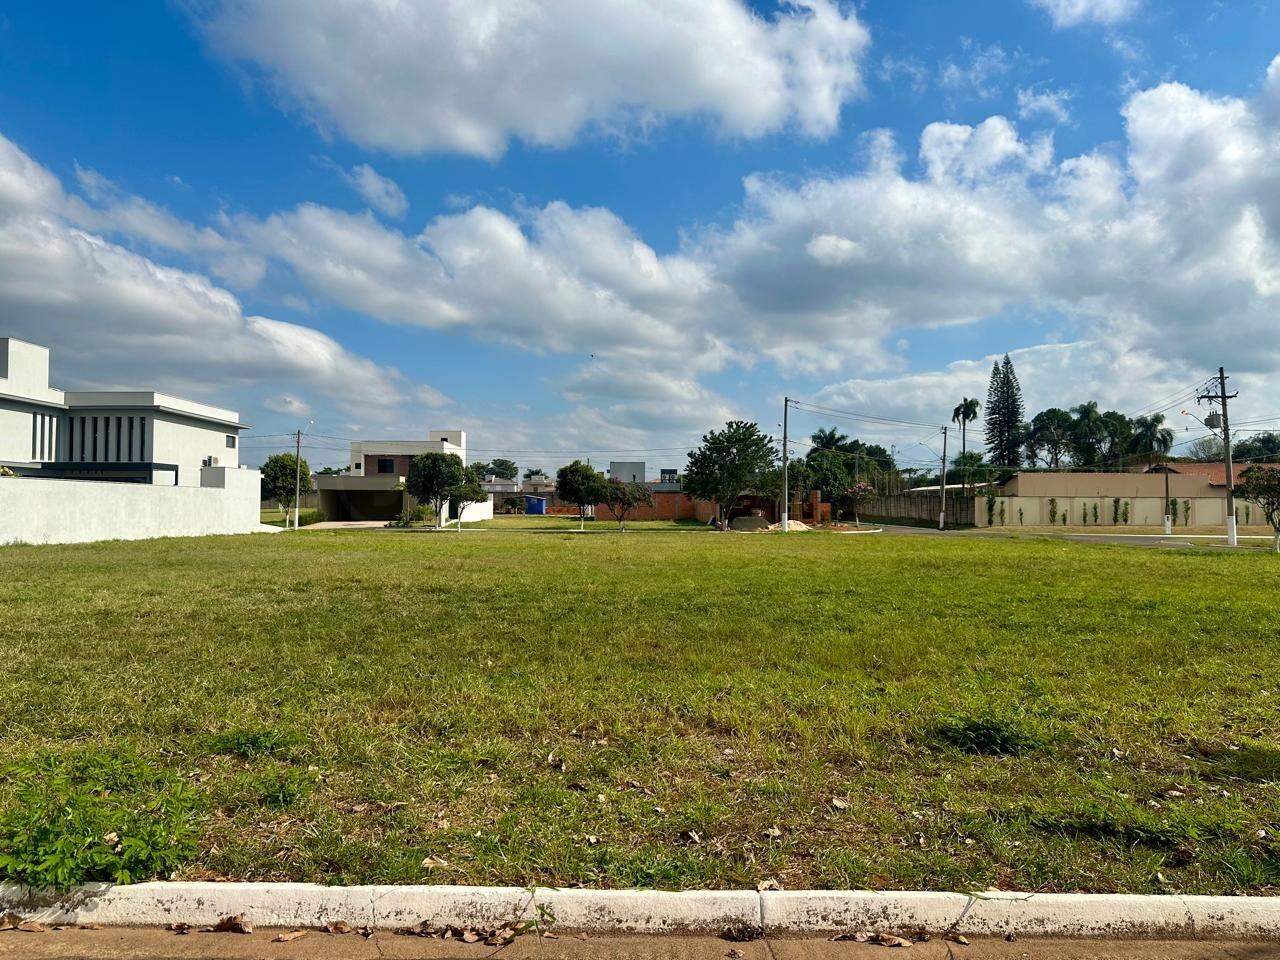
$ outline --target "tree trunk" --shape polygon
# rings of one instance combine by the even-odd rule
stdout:
[[[1275,537],[1273,543],[1273,553],[1280,554],[1280,527],[1276,528]]]

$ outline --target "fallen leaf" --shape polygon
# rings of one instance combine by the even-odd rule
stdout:
[[[779,882],[775,879],[770,878],[760,881],[757,885],[758,892],[775,891],[782,890]]]
[[[437,856],[427,856],[421,863],[421,867],[425,869],[431,869],[449,867],[449,862]]]
[[[694,830],[691,829],[680,832],[679,839],[684,842],[690,844],[700,844],[702,841],[700,834]]]
[[[831,801],[831,806],[837,810],[847,810],[850,806],[847,801],[839,797],[833,797]]]
[[[764,831],[763,832],[763,836],[769,839],[778,839],[783,835],[783,831],[778,826],[771,826]]]
[[[887,933],[877,932],[871,938],[869,942],[888,947],[912,947],[912,941]]]
[[[15,914],[9,913],[0,917],[0,931],[6,931],[15,929],[18,923],[22,922],[22,918]]]
[[[969,940],[963,935],[952,933],[944,936],[945,940],[965,946],[969,945]]]
[[[324,925],[324,929],[327,933],[335,935],[344,935],[352,932],[352,927],[344,920],[330,921]]]
[[[286,932],[282,932],[273,938],[272,942],[291,942],[305,936],[308,931],[299,929]]]
[[[835,942],[852,942],[865,943],[870,941],[872,934],[865,931],[847,931],[835,935],[830,939]]]
[[[213,928],[213,932],[231,932],[241,934],[251,934],[254,928],[251,922],[242,914],[221,918]]]
[[[19,932],[34,933],[39,933],[46,932],[47,928],[42,924],[36,921],[30,920],[25,920],[16,924],[16,928]]]
[[[372,938],[374,935],[374,930],[368,926],[364,926],[356,928],[355,932],[366,940]]]

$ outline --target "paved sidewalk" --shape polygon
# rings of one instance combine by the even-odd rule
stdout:
[[[712,937],[640,937],[618,936],[581,938],[567,933],[556,939],[523,936],[505,948],[444,942],[380,932],[367,940],[355,933],[337,937],[313,930],[293,942],[271,942],[278,930],[257,931],[251,935],[202,933],[179,935],[162,930],[113,928],[97,930],[65,930],[40,933],[0,932],[0,957],[4,960],[225,960],[427,960],[494,957],[539,960],[601,960],[605,958],[633,958],[637,960],[716,960],[741,956],[742,960],[865,960],[898,956],[901,950],[876,945],[804,939],[777,939],[736,944]],[[905,956],[920,960],[1204,960],[1273,960],[1280,957],[1280,943],[1183,942],[1146,941],[976,940],[967,946],[936,940],[915,944]]]

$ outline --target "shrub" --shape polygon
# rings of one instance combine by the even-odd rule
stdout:
[[[1112,523],[1114,525],[1118,525],[1120,521],[1120,508],[1121,502],[1120,498],[1113,498]]]
[[[0,815],[0,878],[38,888],[64,889],[86,882],[128,883],[168,876],[197,854],[198,814],[194,795],[179,777],[134,757],[82,753],[69,756],[48,755],[7,768],[3,774],[14,786],[11,803]]]
[[[1184,525],[1190,525],[1191,507],[1189,499],[1185,499],[1182,501]]]
[[[1099,521],[1099,514],[1098,505],[1096,502],[1091,505],[1092,522],[1096,525]]]
[[[1024,512],[1023,508],[1019,507],[1018,510],[1018,521],[1020,526],[1024,524]]]
[[[1006,522],[1006,505],[1002,500],[999,505],[999,522],[1001,526],[1004,526]]]
[[[971,754],[1004,756],[1020,754],[1040,746],[1039,739],[1013,722],[991,716],[972,718],[954,718],[943,723],[937,730],[937,738],[946,744]]]
[[[986,494],[986,503],[987,525],[992,526],[993,524],[996,498],[994,493],[989,490]]]
[[[397,518],[388,522],[387,527],[408,527],[427,524],[434,520],[434,513],[429,505],[420,503],[403,508]]]
[[[1058,502],[1056,498],[1052,497],[1048,499],[1049,517],[1049,525],[1056,525],[1058,517]]]
[[[1081,505],[1081,521],[1082,525],[1088,525],[1088,512],[1087,507],[1083,502]]]
[[[0,465],[0,477],[15,477],[16,475],[12,469],[6,466]]]
[[[1121,513],[1122,521],[1125,525],[1128,525],[1130,521],[1130,500],[1125,500],[1123,504]]]

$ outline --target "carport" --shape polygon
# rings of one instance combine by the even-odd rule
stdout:
[[[339,475],[316,477],[316,483],[320,509],[328,521],[358,521],[391,520],[400,515],[408,500],[407,494],[400,487],[400,478],[393,476],[378,476],[364,477]]]

